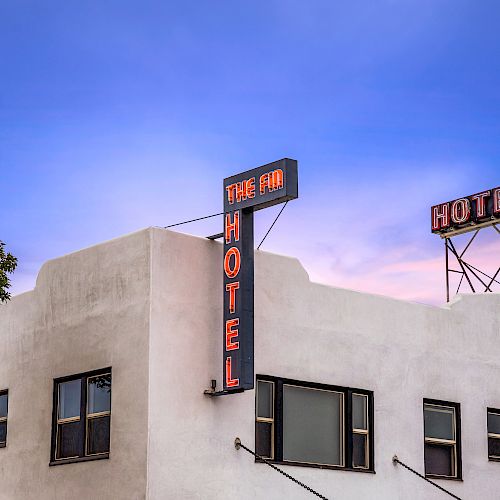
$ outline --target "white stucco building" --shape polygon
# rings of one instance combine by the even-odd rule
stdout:
[[[256,411],[256,391],[217,397],[203,395],[213,378],[221,385],[222,359],[222,244],[152,227],[48,262],[40,270],[35,290],[16,296],[0,308],[0,443],[0,500],[90,499],[95,500],[231,499],[252,500],[315,498],[310,493],[232,445],[237,435],[246,446],[271,456],[278,466],[331,500],[437,500],[451,497],[391,461],[394,454],[422,474],[451,476],[433,480],[464,500],[498,500],[500,496],[500,462],[495,461],[500,426],[494,410],[500,408],[500,294],[457,296],[450,305],[432,307],[312,283],[298,260],[258,251],[255,258],[255,371],[260,382],[260,404]]]

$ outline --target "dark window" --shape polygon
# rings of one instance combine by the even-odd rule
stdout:
[[[54,385],[54,415],[51,459],[51,463],[61,463],[88,458],[106,458],[109,454],[111,401],[111,370],[107,369],[97,372],[91,372],[55,380]]]
[[[265,458],[274,459],[273,451],[274,421],[274,383],[267,381],[257,381],[256,426],[256,453]]]
[[[7,436],[7,427],[8,405],[8,390],[4,390],[0,392],[0,448],[6,446]]]
[[[368,468],[369,466],[369,439],[368,418],[369,396],[365,394],[356,394],[352,393],[352,410],[353,454],[353,467]]]
[[[278,462],[355,470],[373,470],[373,393],[369,391],[317,384],[265,376],[258,376],[256,391],[256,424],[255,443],[256,453],[262,457]]]
[[[424,404],[424,452],[425,472],[426,476],[445,478],[461,478],[461,455],[460,432],[460,404],[454,403],[425,399]]]
[[[487,413],[487,420],[488,442],[488,453],[489,459],[494,460],[500,460],[500,410],[496,409],[488,408]]]

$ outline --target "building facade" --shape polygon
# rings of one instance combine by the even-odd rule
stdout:
[[[214,378],[221,387],[222,319],[222,244],[161,229],[150,228],[50,261],[41,268],[34,290],[14,297],[0,308],[0,445],[0,500],[83,498],[99,500],[182,499],[306,499],[314,496],[234,445],[235,437],[329,499],[355,500],[440,499],[448,496],[392,461],[393,455],[463,499],[494,500],[500,498],[500,462],[496,461],[500,431],[495,411],[500,408],[500,294],[460,296],[442,308],[422,305],[312,283],[298,260],[258,251],[255,256],[255,367],[258,389],[214,398],[203,394]]]

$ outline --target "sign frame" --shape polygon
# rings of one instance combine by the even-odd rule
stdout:
[[[224,216],[223,247],[224,252],[223,267],[223,390],[221,394],[235,393],[253,389],[255,377],[254,368],[254,223],[253,216],[255,211],[298,198],[298,166],[296,160],[284,158],[277,161],[225,178],[223,182]]]
[[[431,207],[431,232],[435,234],[439,234],[441,238],[448,238],[500,223],[500,186],[471,195],[435,205]]]

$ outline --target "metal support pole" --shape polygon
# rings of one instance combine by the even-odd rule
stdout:
[[[449,285],[449,252],[447,239],[445,239],[445,250],[446,270],[446,300],[448,304],[450,300]]]
[[[495,278],[499,275],[500,271],[500,266],[492,278],[488,286],[487,285],[487,289],[490,289],[490,293],[492,290],[490,288],[494,281],[496,281]]]
[[[472,292],[476,293],[473,281],[474,279],[484,287],[484,292],[492,292],[493,283],[500,284],[500,267],[492,276],[465,261],[463,258],[469,249],[479,233],[480,229],[486,229],[482,227],[473,231],[474,233],[465,246],[463,250],[459,253],[452,239],[457,233],[442,236],[445,242],[446,291],[446,300],[448,304],[450,300],[450,272],[455,272],[461,274],[456,293],[457,295],[460,291],[462,283],[465,278]],[[450,268],[450,252],[455,258],[461,271]],[[498,223],[493,223],[487,227],[492,227],[500,236],[500,229],[497,227]],[[463,230],[458,234],[462,234],[467,231]]]
[[[465,278],[466,278],[473,293],[475,293],[475,290],[471,281],[467,273],[467,271],[463,263],[461,258],[457,252],[453,243],[450,238],[448,240],[450,245],[450,249],[456,258],[464,274]]]

